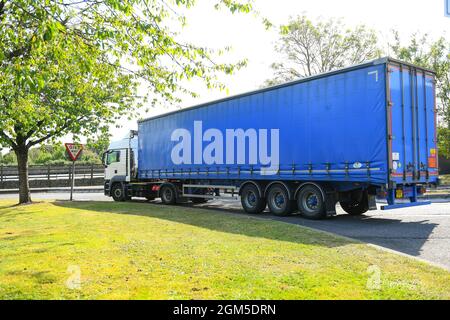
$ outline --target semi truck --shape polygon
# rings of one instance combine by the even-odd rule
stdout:
[[[337,202],[349,215],[359,215],[377,208],[376,199],[386,199],[383,210],[430,204],[426,201],[418,201],[418,196],[424,193],[427,188],[438,184],[438,164],[436,124],[435,72],[388,57],[365,63],[230,97],[138,121],[138,131],[132,131],[128,138],[111,145],[104,155],[105,175],[104,193],[118,201],[126,201],[136,197],[143,197],[149,200],[160,198],[163,204],[172,205],[188,202],[203,203],[213,199],[240,199],[245,212],[253,214],[261,213],[268,208],[272,214],[284,216],[296,212],[308,219],[320,219],[335,215]]]

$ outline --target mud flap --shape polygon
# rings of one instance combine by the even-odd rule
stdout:
[[[370,195],[369,193],[368,198],[368,202],[369,210],[377,210],[376,201],[376,195]]]
[[[336,215],[336,205],[337,201],[336,198],[336,194],[334,190],[327,190],[325,196],[326,194],[325,201],[326,217],[331,217]]]

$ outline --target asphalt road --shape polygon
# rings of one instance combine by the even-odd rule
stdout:
[[[257,216],[259,217],[276,220],[305,226],[356,239],[420,258],[445,267],[450,270],[450,202],[437,202],[428,206],[424,206],[384,211],[369,211],[365,216],[353,217],[345,214],[342,209],[338,206],[338,215],[330,219],[315,221],[306,220],[298,216],[284,217],[276,217],[267,212]],[[226,214],[244,214],[238,201],[212,201],[207,204],[197,206],[220,211]],[[78,193],[73,196],[77,200],[112,201],[100,193]],[[33,199],[51,199],[68,200],[69,193],[39,193],[33,195]],[[0,195],[0,198],[11,198],[15,195]]]

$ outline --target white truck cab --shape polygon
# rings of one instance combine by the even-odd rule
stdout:
[[[129,156],[129,148],[113,148],[108,150],[105,157],[105,179],[110,181],[113,177],[120,176],[125,177],[124,181],[130,181],[131,177],[128,173],[128,165],[127,161]]]
[[[111,196],[116,199],[125,200],[128,198],[126,190],[124,186],[137,178],[137,151],[138,143],[136,131],[131,131],[129,136],[121,140],[112,142],[110,144],[107,151],[103,155],[103,162],[105,169],[105,195]]]

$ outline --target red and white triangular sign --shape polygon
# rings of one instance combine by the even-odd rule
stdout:
[[[65,143],[65,146],[68,153],[72,161],[76,161],[80,155],[82,150],[83,150],[83,146],[82,144],[70,143]]]

